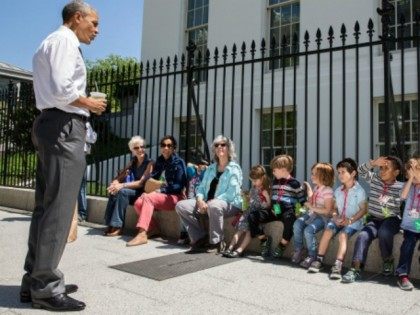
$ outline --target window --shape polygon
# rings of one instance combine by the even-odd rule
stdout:
[[[205,56],[207,49],[208,27],[208,0],[188,0],[187,17],[187,27],[186,31],[187,35],[187,45],[190,41],[196,44],[196,48],[195,55],[197,57],[199,51],[201,52],[202,60],[203,64]],[[199,78],[196,77],[195,79],[205,80],[205,73],[202,73]]]
[[[418,151],[417,145],[419,137],[418,130],[419,118],[418,113],[417,100],[405,100],[403,106],[400,100],[395,102],[395,107],[397,114],[397,120],[398,128],[401,138],[404,134],[404,139],[401,140],[401,144],[404,140],[404,150],[405,156],[411,156]],[[385,155],[385,150],[385,116],[383,103],[378,103],[378,139],[379,155]],[[391,148],[395,148],[397,144],[395,126],[392,118],[391,117],[390,128],[390,134]]]
[[[269,39],[267,43],[269,49],[270,47],[271,38],[275,38],[276,45],[275,46],[274,52],[270,51],[270,56],[280,56],[283,52],[283,48],[280,46],[284,35],[286,38],[288,43],[284,50],[286,54],[293,53],[293,37],[296,32],[299,44],[300,11],[300,5],[299,1],[293,0],[269,0],[269,4],[268,8],[270,17],[270,28]],[[273,63],[270,62],[269,68],[278,68],[282,65],[280,59],[276,59]],[[288,58],[284,60],[285,64],[284,65],[285,67],[293,65],[293,58]]]
[[[415,17],[416,11],[420,11],[420,0],[393,0],[389,2],[394,5],[395,9],[394,15],[391,17],[390,30],[391,33],[394,37],[399,38],[401,37],[401,31],[400,16],[404,14],[405,20],[405,25],[403,37],[415,36],[416,32],[419,34],[420,30],[416,30],[415,21]],[[414,45],[413,41],[404,41],[404,48],[410,48]],[[401,48],[401,43],[396,42],[391,49]]]
[[[270,162],[273,157],[280,154],[287,154],[294,157],[294,152],[296,141],[294,134],[295,128],[294,112],[287,109],[285,113],[277,108],[272,116],[270,112],[263,113],[261,130],[262,136],[262,142],[261,146],[262,154],[262,163],[268,170],[269,168]],[[273,139],[273,153],[271,150],[271,139]],[[271,130],[271,120],[273,118],[273,130]],[[283,131],[283,119],[285,119],[285,128]]]
[[[194,158],[199,157],[203,157],[203,150],[202,152],[203,144],[202,138],[195,117],[191,117],[191,123],[190,128],[189,141],[190,157],[194,159]],[[187,128],[187,118],[185,117],[181,119],[180,125],[179,148],[179,153],[184,159],[186,155],[186,150]],[[189,160],[185,162],[190,162]]]

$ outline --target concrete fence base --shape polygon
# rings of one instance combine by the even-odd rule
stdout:
[[[23,210],[32,211],[34,207],[34,190],[0,186],[0,206]],[[159,224],[160,231],[164,237],[171,238],[178,238],[180,231],[180,223],[179,218],[175,211],[155,211],[154,217]],[[88,196],[88,221],[94,223],[101,224],[105,223],[103,219],[108,198]],[[381,272],[382,264],[377,238],[370,247],[365,269],[372,272]],[[273,240],[272,249],[277,245],[281,238],[283,226],[281,222],[272,222],[265,225],[265,230],[266,234],[272,236]],[[137,216],[132,206],[128,206],[125,224],[125,230],[135,230],[137,220]],[[327,264],[332,265],[334,262],[338,247],[338,241],[336,238],[331,241],[325,260]],[[420,279],[419,251],[416,247],[415,251],[410,276],[413,278]],[[398,262],[403,237],[402,233],[398,233],[394,238],[394,248],[393,253],[395,260],[395,266]],[[356,233],[350,240],[347,253],[344,264],[346,267],[350,267],[354,245],[357,235]],[[225,238],[226,242],[230,241],[235,231],[232,225],[232,217],[225,221]],[[260,252],[260,245],[258,239],[253,239],[247,250],[254,252]],[[292,242],[287,248],[284,257],[291,257],[293,250]],[[323,232],[317,234],[319,240]]]

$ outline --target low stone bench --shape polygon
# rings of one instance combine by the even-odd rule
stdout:
[[[34,207],[34,190],[0,186],[0,206],[23,210],[32,211]],[[177,238],[179,235],[180,224],[178,214],[174,211],[155,211],[154,218],[158,221],[161,232],[164,237],[171,238]],[[89,214],[88,221],[94,223],[103,224],[107,198],[88,196],[88,206]],[[382,264],[377,238],[370,247],[366,264],[366,270],[373,272],[381,272]],[[273,240],[272,248],[273,250],[280,240],[282,233],[283,226],[281,222],[276,221],[265,225],[266,234],[271,236]],[[129,206],[127,210],[125,226],[128,230],[134,230],[137,220],[137,216],[132,206]],[[332,265],[336,256],[338,245],[338,239],[333,239],[330,244],[325,260],[327,264]],[[412,278],[420,279],[419,251],[416,246],[413,258],[411,273]],[[226,243],[229,243],[235,231],[231,223],[234,218],[229,218],[225,220],[224,230]],[[393,253],[396,265],[398,263],[400,248],[403,238],[402,233],[398,233],[394,238],[394,246]],[[348,250],[344,264],[346,267],[350,267],[354,245],[357,234],[350,239],[348,246]],[[253,239],[247,250],[247,251],[259,253],[260,249],[259,240]],[[284,257],[290,258],[293,252],[293,243],[287,247]],[[322,233],[318,233],[317,238],[320,239]]]

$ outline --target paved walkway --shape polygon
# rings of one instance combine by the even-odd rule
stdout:
[[[255,314],[420,314],[420,283],[416,282],[416,290],[406,293],[395,286],[394,279],[388,280],[376,275],[371,275],[369,280],[354,284],[343,284],[329,280],[326,273],[308,274],[305,270],[292,266],[285,260],[267,262],[254,255],[228,264],[160,282],[108,268],[112,265],[181,252],[184,248],[174,246],[160,240],[152,240],[146,245],[130,248],[125,247],[126,237],[118,238],[106,238],[101,235],[101,230],[93,227],[79,227],[79,236],[77,241],[67,246],[59,268],[66,274],[66,283],[76,283],[81,288],[73,296],[84,301],[88,305],[83,314]],[[29,304],[21,304],[18,300],[18,296],[30,219],[27,214],[5,211],[0,211],[0,314],[37,314],[46,311],[32,310]]]

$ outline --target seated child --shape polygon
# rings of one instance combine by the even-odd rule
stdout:
[[[391,156],[377,158],[359,166],[358,171],[361,176],[369,182],[370,188],[368,207],[369,218],[367,223],[357,237],[353,253],[352,263],[352,267],[343,277],[342,281],[346,283],[351,283],[361,279],[361,270],[365,264],[369,247],[371,243],[375,238],[379,237],[379,246],[383,262],[383,267],[382,274],[387,275],[393,274],[394,265],[392,256],[394,235],[399,232],[401,221],[399,217],[401,200],[400,195],[402,189],[403,183],[396,180],[401,171],[402,165],[401,160],[397,157]],[[369,170],[376,167],[380,168],[378,174]]]
[[[271,199],[272,209],[263,209],[260,211],[249,212],[248,221],[251,234],[251,237],[258,237],[261,242],[261,255],[265,257],[269,256],[272,239],[270,236],[267,237],[260,226],[261,223],[266,223],[274,221],[281,221],[283,224],[283,236],[280,242],[272,254],[273,257],[278,258],[282,256],[287,245],[290,241],[293,235],[293,224],[296,219],[295,212],[295,206],[299,203],[301,204],[306,201],[306,193],[300,182],[291,176],[293,168],[293,158],[288,155],[280,155],[273,158],[270,164],[274,177],[272,184],[272,194]]]
[[[399,287],[403,290],[412,290],[413,286],[408,277],[410,272],[413,255],[414,250],[417,242],[420,238],[420,157],[409,159],[406,166],[407,172],[407,178],[408,180],[405,184],[401,194],[401,198],[406,200],[401,227],[404,232],[404,239],[400,249],[400,257],[396,272],[397,276],[399,277],[398,282]]]
[[[334,193],[335,201],[335,210],[332,218],[328,222],[320,242],[317,259],[310,265],[309,272],[319,272],[323,267],[323,260],[327,250],[330,241],[334,236],[338,234],[339,245],[335,263],[331,269],[330,279],[341,279],[341,271],[347,248],[348,239],[363,227],[363,216],[367,213],[366,204],[366,194],[364,190],[357,180],[357,164],[352,158],[346,158],[338,163],[336,167],[338,174],[338,178],[342,185],[336,189]]]
[[[197,159],[194,164],[188,162],[186,171],[187,173],[187,178],[188,182],[187,187],[187,199],[194,199],[196,195],[196,189],[201,182],[204,176],[204,174],[208,166],[208,162],[203,159]],[[190,242],[188,234],[185,227],[181,221],[180,226],[180,234],[179,238],[177,242],[180,245],[188,245]]]
[[[236,227],[237,231],[233,237],[228,249],[222,253],[223,256],[229,258],[236,258],[242,256],[244,251],[251,241],[251,235],[249,229],[248,219],[249,213],[262,210],[263,209],[267,210],[270,206],[270,197],[269,193],[270,189],[270,181],[266,173],[265,168],[261,165],[256,165],[251,168],[249,176],[252,183],[252,187],[250,191],[249,209],[243,209],[243,212]]]
[[[311,264],[316,258],[316,248],[317,244],[316,235],[319,231],[323,230],[327,221],[331,214],[334,202],[333,197],[334,170],[332,165],[328,163],[324,163],[320,162],[313,165],[311,171],[311,180],[315,187],[314,192],[306,182],[308,189],[308,200],[302,209],[306,208],[307,212],[296,220],[293,226],[294,236],[294,253],[292,257],[292,262],[300,265],[305,268],[309,268]],[[308,254],[306,258],[301,262],[304,245],[304,238],[305,238]]]

